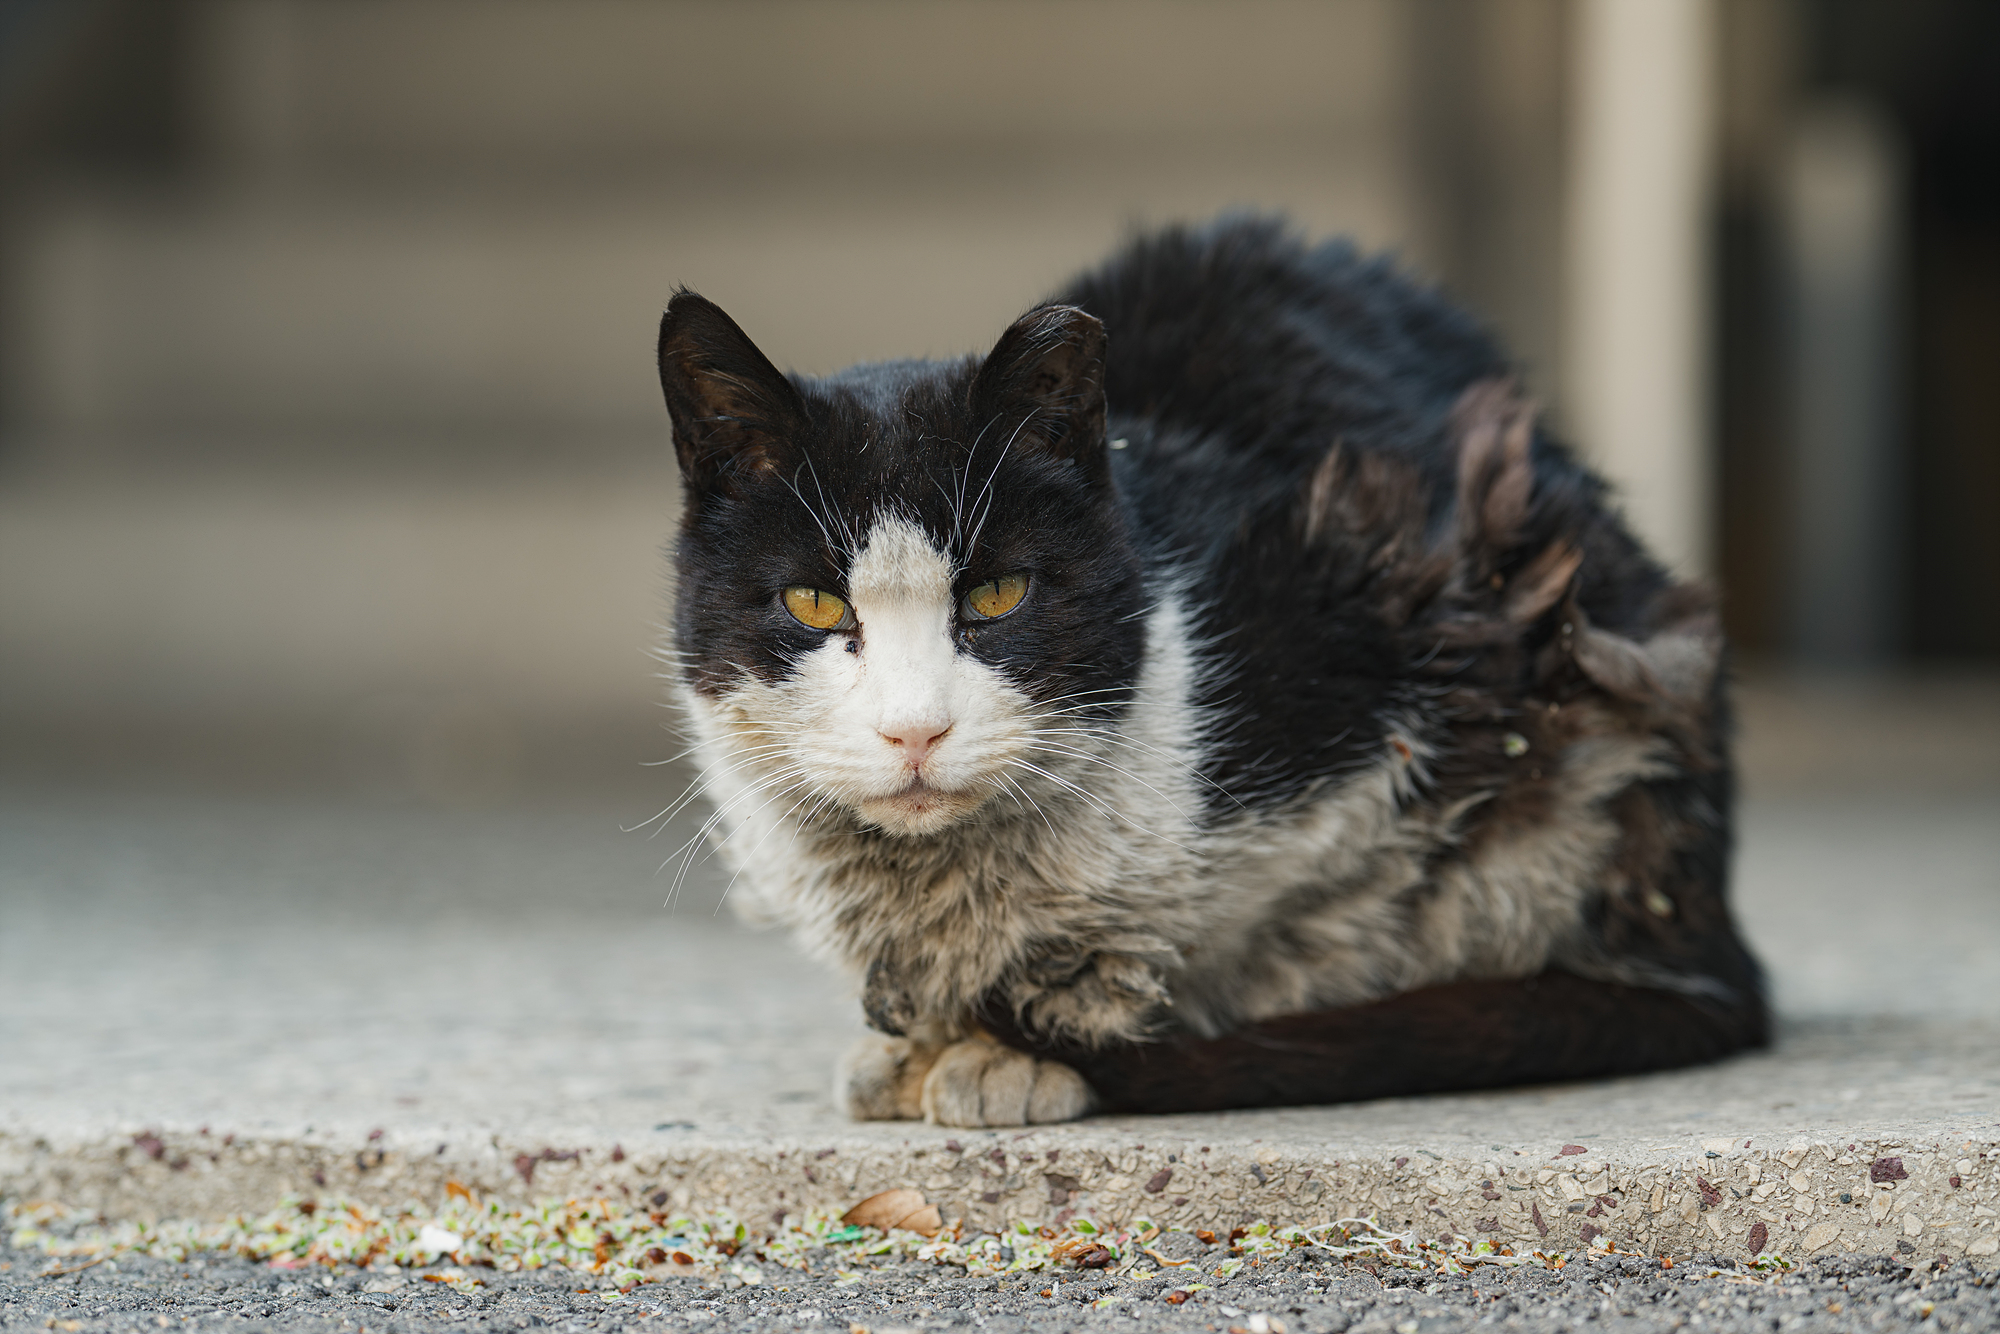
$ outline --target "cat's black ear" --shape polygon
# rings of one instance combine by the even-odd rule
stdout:
[[[972,407],[983,420],[1011,419],[1027,422],[1028,430],[1011,447],[1018,450],[1024,444],[1094,471],[1105,466],[1105,403],[1104,392],[1106,333],[1100,320],[1073,306],[1046,306],[1029,312],[1008,328],[980,368],[971,390]]]
[[[715,304],[684,289],[672,298],[661,322],[658,350],[659,371],[683,479],[697,491],[783,474],[807,419],[798,393],[730,317]]]

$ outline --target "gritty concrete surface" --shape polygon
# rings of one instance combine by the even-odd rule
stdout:
[[[903,1264],[856,1285],[825,1271],[783,1271],[756,1285],[669,1281],[619,1294],[566,1271],[491,1275],[471,1293],[422,1281],[422,1273],[283,1271],[237,1259],[206,1257],[180,1264],[129,1255],[83,1272],[54,1271],[43,1257],[0,1247],[0,1329],[153,1333],[164,1328],[308,1331],[475,1329],[651,1330],[682,1327],[753,1331],[840,1330],[885,1334],[951,1329],[992,1331],[1119,1330],[1259,1334],[1452,1334],[1472,1330],[1559,1331],[1583,1326],[1638,1333],[1692,1328],[1724,1334],[1871,1329],[1985,1331],[2000,1327],[2000,1283],[1989,1266],[1917,1264],[1842,1255],[1823,1259],[1773,1281],[1715,1265],[1713,1255],[1670,1269],[1631,1257],[1591,1258],[1560,1270],[1485,1270],[1454,1278],[1336,1263],[1308,1248],[1189,1293],[1169,1276],[1138,1280],[1088,1273],[973,1278],[921,1263]]]
[[[387,1202],[438,1197],[448,1179],[512,1200],[599,1192],[751,1217],[815,1206],[840,1209],[881,1188],[912,1186],[972,1227],[1079,1212],[1114,1223],[1140,1214],[1180,1227],[1377,1214],[1386,1222],[1553,1249],[1601,1239],[1654,1252],[1746,1254],[1753,1239],[1792,1257],[1896,1251],[1979,1260],[2000,1245],[2000,1005],[1990,984],[2000,952],[2000,834],[1982,797],[1762,799],[1746,813],[1741,895],[1750,931],[1770,961],[1787,1018],[1778,1048],[1708,1069],[1554,1088],[1204,1117],[1116,1118],[1002,1134],[842,1121],[826,1092],[835,1052],[861,1029],[851,998],[779,937],[745,932],[715,907],[723,882],[705,873],[669,911],[659,864],[681,835],[618,834],[621,815],[586,803],[454,814],[362,802],[10,791],[0,814],[0,962],[9,1020],[0,1031],[0,1193],[136,1217],[206,1217],[267,1207],[288,1189]]]

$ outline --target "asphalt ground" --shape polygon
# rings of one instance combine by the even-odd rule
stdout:
[[[826,1271],[766,1270],[764,1281],[673,1279],[619,1293],[576,1271],[548,1269],[510,1274],[481,1271],[482,1286],[467,1292],[425,1279],[424,1271],[281,1270],[243,1259],[211,1255],[180,1262],[129,1256],[77,1269],[28,1252],[0,1247],[0,1330],[151,1334],[159,1330],[395,1331],[440,1329],[854,1331],[1191,1331],[1251,1334],[1450,1334],[1464,1330],[1775,1331],[2000,1330],[2000,1274],[1958,1262],[1914,1266],[1897,1256],[1840,1255],[1776,1275],[1753,1274],[1704,1255],[1663,1270],[1657,1261],[1618,1256],[1574,1260],[1563,1268],[1480,1269],[1462,1278],[1339,1262],[1307,1247],[1189,1294],[1168,1277],[1134,1281],[1082,1271],[973,1278],[949,1267],[909,1261],[855,1280]],[[1195,1251],[1201,1244],[1183,1235],[1173,1239]]]

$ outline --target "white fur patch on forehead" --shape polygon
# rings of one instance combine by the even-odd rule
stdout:
[[[954,569],[950,560],[921,528],[898,516],[878,519],[849,572],[849,591],[857,610],[896,604],[949,604]]]

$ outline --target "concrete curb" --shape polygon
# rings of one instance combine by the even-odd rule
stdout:
[[[1570,1251],[1592,1244],[1672,1255],[1708,1250],[1741,1258],[1764,1250],[1796,1260],[1833,1251],[1983,1258],[2000,1251],[2000,1137],[1799,1136],[1785,1143],[1735,1139],[1621,1145],[1606,1152],[1559,1144],[1484,1148],[1387,1140],[1338,1144],[1279,1134],[1251,1140],[1187,1134],[1186,1118],[1150,1123],[1135,1118],[1021,1132],[952,1132],[926,1126],[862,1127],[825,1137],[702,1137],[656,1129],[614,1144],[594,1138],[527,1140],[404,1129],[379,1135],[263,1137],[153,1127],[66,1142],[15,1132],[0,1133],[0,1193],[15,1201],[52,1200],[114,1218],[214,1219],[271,1208],[286,1194],[343,1196],[380,1205],[443,1199],[447,1180],[501,1200],[617,1196],[645,1206],[760,1220],[813,1208],[840,1210],[883,1188],[916,1187],[949,1218],[986,1229],[1011,1221],[1058,1222],[1079,1214],[1112,1225],[1141,1215],[1174,1227],[1217,1227],[1262,1219],[1281,1226],[1371,1215],[1400,1230],[1452,1232],[1526,1248]]]

